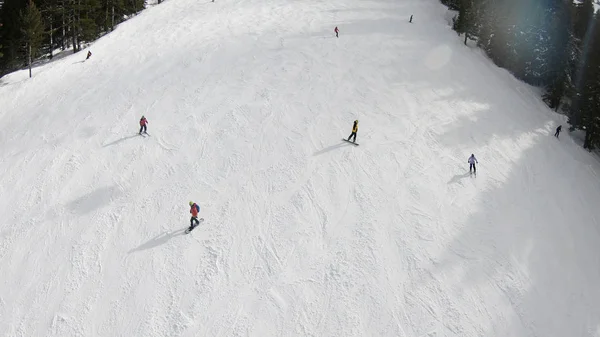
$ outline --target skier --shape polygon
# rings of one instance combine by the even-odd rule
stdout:
[[[141,136],[143,130],[144,133],[146,133],[148,121],[147,120],[145,117],[146,116],[142,116],[139,123],[140,123],[140,129],[139,133]]]
[[[189,231],[190,231],[196,226],[199,224],[198,215],[200,208],[197,204],[191,201],[189,202],[190,208],[190,212],[192,215],[190,220],[190,224]],[[195,226],[194,224],[195,222]]]
[[[556,130],[555,134],[553,135],[557,138],[559,138],[559,135],[562,129],[562,125],[559,125]]]
[[[339,30],[337,26],[336,26],[334,30],[334,31],[336,35],[336,37],[340,38],[339,37]]]
[[[91,51],[88,51],[86,59],[87,61],[92,55]]]
[[[468,162],[470,165],[470,174],[473,171],[476,175],[476,165],[474,164],[478,163],[477,159],[475,157],[472,153],[468,160]]]
[[[351,142],[355,143],[356,142],[356,138],[358,129],[358,120],[355,120],[353,126],[351,135],[348,137],[348,141],[350,141],[350,137],[351,139],[353,136],[353,141]]]

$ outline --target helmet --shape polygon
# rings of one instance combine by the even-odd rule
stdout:
[[[355,120],[354,123],[358,123],[358,120]]]
[[[192,200],[191,202],[190,200],[189,205],[192,206],[193,204]]]

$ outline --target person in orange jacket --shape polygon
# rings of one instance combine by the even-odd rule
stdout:
[[[139,133],[141,136],[142,132],[146,133],[148,121],[147,120],[145,117],[146,116],[142,116],[139,123],[140,123],[140,129]]]
[[[193,228],[199,224],[198,216],[200,209],[200,207],[195,203],[191,201],[189,202],[190,208],[190,212],[192,215],[191,219],[190,220],[190,226],[189,230],[191,231]]]

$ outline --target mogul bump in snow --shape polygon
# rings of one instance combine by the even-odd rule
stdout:
[[[356,143],[356,139],[358,128],[358,120],[355,120],[353,126],[351,135],[348,137],[348,141],[350,141],[350,138],[354,137],[352,142]]]
[[[146,133],[148,121],[147,120],[145,117],[146,116],[142,116],[139,123],[140,125],[140,129],[139,134]]]
[[[198,216],[200,209],[200,207],[195,203],[191,201],[189,202],[190,208],[190,212],[192,215],[190,221],[190,225],[189,229],[190,231],[196,226],[199,224]]]
[[[470,167],[469,171],[470,173],[472,172],[476,174],[476,165],[474,164],[479,163],[474,155],[475,154],[471,154],[471,155],[468,160],[469,165],[470,163]]]

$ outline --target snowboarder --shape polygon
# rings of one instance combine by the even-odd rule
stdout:
[[[355,143],[356,142],[356,138],[358,129],[358,120],[355,120],[353,126],[351,135],[349,136],[347,140],[350,141],[350,137],[351,139],[353,136],[353,141],[351,142]]]
[[[334,30],[335,33],[337,38],[339,38],[339,30],[337,26],[336,26]]]
[[[556,130],[555,134],[553,135],[557,138],[559,138],[559,135],[562,129],[562,125],[559,125]]]
[[[88,51],[86,59],[87,61],[92,55],[91,51]]]
[[[412,23],[413,17],[413,15],[411,15],[409,21],[409,23]]]
[[[147,120],[145,117],[146,116],[142,116],[139,123],[140,123],[140,129],[139,134],[146,133],[148,121]]]
[[[470,173],[472,172],[476,174],[476,165],[474,164],[478,163],[477,159],[475,157],[472,153],[468,160],[468,162],[470,165]]]
[[[199,224],[198,215],[200,208],[197,204],[191,201],[189,202],[190,208],[190,212],[192,215],[190,220],[190,224],[189,231],[190,231],[196,226]]]

